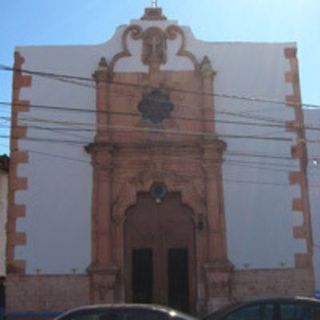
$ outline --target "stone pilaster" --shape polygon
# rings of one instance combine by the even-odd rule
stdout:
[[[224,152],[226,145],[223,141],[214,139],[212,141],[204,144],[203,151],[204,152],[203,159],[203,165],[205,178],[206,188],[207,219],[208,221],[208,261],[211,262],[225,259],[227,254],[226,244],[226,240],[224,215],[222,179],[221,167],[222,163],[222,153]]]
[[[213,81],[215,73],[207,56],[205,56],[199,68],[200,75],[202,82],[203,107],[203,118],[204,130],[206,133],[213,134],[215,130],[214,125],[214,110],[213,87]]]
[[[207,309],[211,311],[229,302],[231,295],[231,281],[233,266],[228,260],[227,251],[226,230],[225,221],[223,195],[222,166],[222,155],[227,145],[222,141],[217,139],[213,139],[205,143],[203,148],[204,152],[203,160],[203,164],[205,176],[206,190],[207,218],[208,224],[207,230],[208,238],[208,250],[207,261],[204,266],[205,279],[206,285]]]
[[[107,126],[109,122],[108,121],[108,109],[107,100],[108,96],[107,92],[108,88],[107,82],[108,78],[108,66],[105,58],[101,58],[100,63],[99,61],[98,67],[93,76],[96,82],[96,122],[97,128],[96,141],[109,141],[109,131]]]
[[[93,143],[86,146],[86,151],[91,154],[93,167],[93,183],[92,206],[92,259],[91,264],[88,270],[90,277],[90,295],[92,303],[113,303],[115,298],[115,285],[118,268],[114,267],[114,262],[112,258],[111,215],[112,178],[113,162],[113,156],[114,146],[109,143]]]

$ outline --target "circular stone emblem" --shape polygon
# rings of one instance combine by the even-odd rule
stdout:
[[[150,190],[150,192],[153,198],[155,199],[156,203],[160,203],[163,200],[167,193],[167,189],[164,183],[160,182],[154,182],[151,187]]]
[[[144,119],[147,119],[154,123],[161,123],[165,119],[170,118],[170,114],[174,107],[173,103],[169,100],[169,95],[165,94],[159,90],[155,90],[150,93],[145,95],[144,94],[142,101],[139,103],[138,108]]]

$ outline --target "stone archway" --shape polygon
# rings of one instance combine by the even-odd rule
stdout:
[[[195,226],[192,216],[193,212],[189,207],[182,204],[180,193],[168,193],[161,203],[157,203],[149,193],[138,193],[137,198],[137,203],[126,211],[126,219],[124,225],[124,248],[125,262],[124,271],[125,275],[126,301],[131,302],[164,304],[188,312],[195,312],[196,290],[196,266],[195,231]]]

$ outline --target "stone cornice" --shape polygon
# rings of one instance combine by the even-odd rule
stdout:
[[[112,153],[118,150],[119,150],[119,146],[117,144],[109,142],[92,142],[94,143],[90,143],[84,147],[85,151],[90,154],[100,152],[107,152],[105,151]]]

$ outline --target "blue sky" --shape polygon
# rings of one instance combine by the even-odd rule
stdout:
[[[176,0],[158,0],[158,6],[162,7],[165,15],[170,19],[177,20],[182,25],[189,25],[197,39],[220,42],[228,41],[259,42],[297,42],[303,103],[320,105],[320,0],[314,0]],[[117,26],[129,23],[131,19],[141,18],[144,8],[151,5],[151,0],[57,0],[53,1],[35,0],[0,0],[0,64],[12,66],[14,49],[17,46],[43,45],[96,44],[108,40],[113,34]],[[2,136],[8,135],[8,107],[0,105],[0,154],[8,153],[8,139]],[[8,102],[11,98],[11,74],[0,70],[0,102]]]

